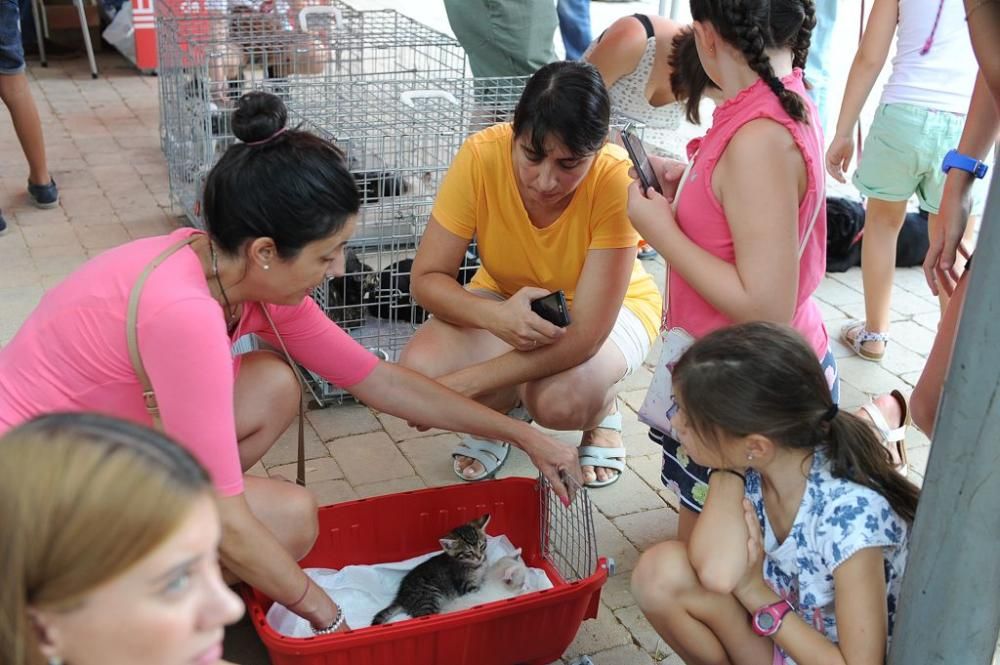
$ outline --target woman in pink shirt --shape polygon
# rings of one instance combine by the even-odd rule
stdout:
[[[665,259],[669,267],[664,326],[681,329],[695,339],[730,324],[758,320],[790,324],[806,338],[822,363],[836,399],[836,366],[818,305],[811,298],[825,271],[826,233],[823,140],[816,110],[807,96],[802,72],[814,20],[811,1],[729,2],[702,0],[692,2],[696,42],[703,67],[723,93],[708,134],[688,146],[691,164],[678,196],[673,200],[684,165],[656,160],[666,198],[632,183],[628,211],[635,227]],[[686,539],[702,506],[707,489],[708,470],[690,460],[671,433],[652,430],[650,436],[664,447],[663,482],[678,491],[681,501],[678,537]]]
[[[518,444],[564,496],[560,469],[581,479],[576,453],[532,428],[463,397],[414,372],[378,360],[324,315],[308,294],[328,277],[344,273],[344,248],[354,230],[361,197],[338,149],[313,135],[285,128],[287,112],[277,96],[252,92],[241,99],[233,118],[234,134],[244,142],[228,148],[205,183],[204,214],[209,233],[188,229],[132,242],[93,258],[45,296],[8,346],[0,350],[0,434],[40,414],[57,411],[94,411],[150,425],[140,382],[130,360],[126,341],[128,297],[141,272],[170,246],[189,241],[152,271],[140,294],[137,329],[139,354],[156,396],[164,431],[190,450],[208,470],[219,496],[223,531],[220,558],[228,571],[306,618],[319,632],[345,628],[338,606],[304,575],[295,562],[311,549],[318,530],[315,502],[307,491],[291,483],[242,475],[270,448],[296,417],[300,396],[298,381],[286,362],[271,352],[257,352],[232,358],[233,341],[252,332],[278,348],[279,341],[267,321],[268,313],[294,359],[371,406],[421,425],[473,433]]]

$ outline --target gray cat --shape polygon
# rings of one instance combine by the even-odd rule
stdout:
[[[373,617],[372,625],[379,625],[387,622],[400,612],[407,612],[412,618],[439,613],[446,602],[475,591],[481,587],[487,569],[486,560],[486,537],[485,528],[490,518],[489,513],[471,522],[457,527],[439,541],[444,551],[422,563],[406,574],[392,603]]]

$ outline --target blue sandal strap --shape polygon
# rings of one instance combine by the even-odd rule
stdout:
[[[591,466],[615,470],[619,472],[623,472],[626,466],[625,458],[627,453],[625,447],[617,447],[613,448],[594,446],[580,446],[578,450],[580,466]]]

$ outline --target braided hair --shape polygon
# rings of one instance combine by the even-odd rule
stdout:
[[[765,49],[771,48],[790,47],[793,51],[793,63],[798,67],[804,65],[815,20],[813,0],[691,0],[692,19],[711,23],[719,32],[723,39],[740,50],[750,67],[778,98],[784,110],[798,122],[809,123],[804,101],[797,93],[787,89],[775,73]]]

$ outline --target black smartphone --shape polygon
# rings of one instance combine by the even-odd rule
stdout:
[[[644,190],[651,188],[662,195],[662,190],[641,141],[635,132],[633,124],[629,122],[621,131],[622,142],[630,157]]]
[[[542,318],[551,323],[560,327],[567,327],[571,322],[569,312],[564,292],[560,290],[538,299],[531,300],[531,307],[532,311]]]

